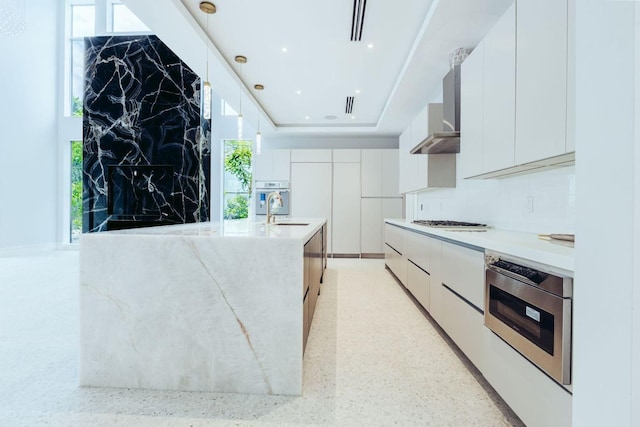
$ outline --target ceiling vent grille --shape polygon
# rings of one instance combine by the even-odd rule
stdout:
[[[351,41],[361,41],[366,7],[367,0],[354,0],[353,7],[352,25],[351,34]]]
[[[353,110],[354,98],[354,96],[348,96],[346,99],[346,103],[345,114],[352,114]]]

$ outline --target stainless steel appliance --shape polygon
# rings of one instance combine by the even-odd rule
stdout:
[[[527,266],[526,262],[490,253],[486,253],[485,307],[484,318],[485,325],[525,357],[559,383],[566,385],[571,384],[571,337],[572,295],[573,279],[564,277]]]
[[[282,207],[272,207],[272,215],[285,216],[290,214],[290,202],[289,198],[290,194],[289,181],[256,181],[255,186],[256,196],[255,198],[256,202],[255,209],[256,215],[267,215],[267,199],[269,194],[275,191],[280,193]]]
[[[412,154],[433,154],[456,153],[460,152],[460,65],[454,65],[443,79],[443,125],[441,131],[434,132],[409,151]]]

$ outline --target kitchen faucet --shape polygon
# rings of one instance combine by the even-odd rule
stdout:
[[[275,215],[271,213],[271,201],[272,197],[277,205],[276,208],[282,207],[283,203],[281,195],[278,191],[274,191],[269,194],[266,201],[267,207],[267,214],[266,225],[272,222],[275,223]]]

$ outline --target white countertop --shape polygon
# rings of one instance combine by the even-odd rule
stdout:
[[[393,219],[385,219],[385,222],[422,233],[443,238],[451,241],[486,249],[530,261],[561,270],[566,274],[574,275],[574,248],[563,242],[540,239],[537,234],[491,229],[484,231],[450,231],[413,224],[409,221]]]
[[[276,224],[265,224],[264,219],[256,221],[247,219],[237,220],[228,220],[218,223],[206,222],[149,227],[121,230],[116,230],[100,233],[85,233],[81,238],[99,238],[105,236],[121,235],[126,236],[146,236],[221,237],[265,238],[288,239],[297,239],[307,242],[319,228],[327,221],[323,218],[288,218],[284,220],[278,220]],[[309,225],[277,225],[286,223],[303,224]]]

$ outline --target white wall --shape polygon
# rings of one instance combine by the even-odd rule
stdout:
[[[0,248],[53,244],[58,241],[58,230],[57,141],[57,95],[58,79],[57,58],[58,46],[57,42],[58,2],[50,1],[26,1],[26,31],[19,35],[0,35],[0,51],[2,55],[2,68],[0,80],[0,91],[2,98],[0,109],[1,126],[0,153]]]
[[[508,230],[546,234],[551,233],[573,233],[575,226],[575,167],[567,167],[502,179],[478,180],[464,180],[458,175],[455,189],[433,189],[418,194],[415,206],[415,217],[419,219],[445,219],[485,223],[493,227]]]
[[[638,155],[640,122],[637,99],[640,69],[636,55],[640,52],[636,46],[640,22],[634,10],[640,8],[637,2],[599,0],[576,2],[576,183],[576,208],[579,213],[576,223],[576,271],[574,293],[574,421],[574,426],[640,426],[638,399],[640,388],[638,355],[640,335],[638,266],[639,233],[640,221],[638,207],[639,159]]]

